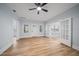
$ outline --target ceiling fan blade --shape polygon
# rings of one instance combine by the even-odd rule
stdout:
[[[35,10],[37,8],[30,8],[32,9],[28,9],[31,10]]]
[[[36,13],[39,14],[39,11]]]
[[[38,8],[41,4],[42,3],[34,3]]]
[[[42,3],[41,7],[45,6],[47,3]]]
[[[43,11],[48,12],[48,10],[42,8]]]

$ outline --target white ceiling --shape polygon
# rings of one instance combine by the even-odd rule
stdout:
[[[15,9],[16,10],[16,14],[18,17],[22,17],[28,19],[28,20],[37,21],[46,21],[61,13],[71,8],[76,5],[78,4],[74,3],[75,4],[72,3],[49,3],[42,8],[44,8],[48,10],[48,12],[47,13],[43,11],[42,12],[41,10],[39,15],[37,14],[37,10],[30,11],[27,9],[31,8],[36,7],[33,3],[9,3],[11,4],[7,4],[11,9]]]

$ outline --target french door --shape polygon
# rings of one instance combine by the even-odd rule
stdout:
[[[65,44],[66,45],[70,46],[71,48],[72,44],[72,22],[71,18],[67,18],[62,21],[61,22],[61,42]]]

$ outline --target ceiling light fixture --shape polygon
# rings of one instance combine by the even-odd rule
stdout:
[[[37,7],[37,11],[38,9],[40,12],[41,8],[42,7]]]

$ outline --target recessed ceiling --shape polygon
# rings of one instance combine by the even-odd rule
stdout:
[[[42,8],[49,10],[48,11],[47,13],[42,11],[41,10],[38,16],[37,11],[38,10],[35,10],[29,11],[29,8],[31,8],[35,7],[33,8],[38,7],[34,5],[36,4],[30,3],[9,3],[11,4],[7,4],[11,9],[15,9],[16,11],[16,15],[19,17],[23,17],[27,19],[27,20],[38,21],[47,21],[54,17],[55,16],[71,8],[76,5],[78,4],[76,3],[49,3]]]

